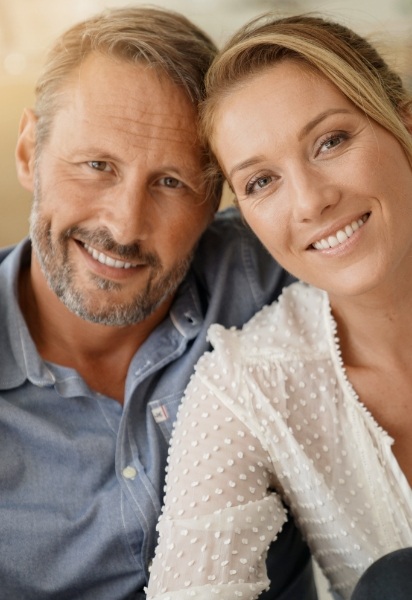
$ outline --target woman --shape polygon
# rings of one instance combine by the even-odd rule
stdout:
[[[201,359],[184,398],[172,446],[164,512],[159,528],[160,542],[153,568],[148,598],[256,598],[267,585],[264,557],[269,543],[276,538],[285,520],[283,504],[288,505],[337,597],[348,599],[367,567],[386,554],[412,545],[412,415],[410,358],[412,354],[412,122],[409,97],[402,84],[369,43],[345,27],[309,15],[278,19],[269,16],[251,23],[234,36],[213,65],[207,80],[208,98],[203,113],[203,129],[245,219],[275,259],[302,281],[286,288],[279,302],[261,311],[240,331],[212,326],[209,338],[215,350]]]

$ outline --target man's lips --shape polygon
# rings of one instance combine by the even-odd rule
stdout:
[[[115,259],[94,248],[88,244],[84,243],[83,245],[86,251],[97,261],[106,266],[118,269],[129,269],[140,265],[143,263],[137,263],[127,262],[119,259]]]

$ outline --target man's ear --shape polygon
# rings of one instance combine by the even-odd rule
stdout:
[[[16,161],[17,176],[22,186],[30,192],[33,192],[34,184],[34,172],[36,137],[36,126],[37,118],[32,110],[25,108],[20,121],[18,138],[15,155]]]

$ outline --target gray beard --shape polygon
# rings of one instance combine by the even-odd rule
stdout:
[[[169,270],[165,272],[160,260],[156,254],[143,252],[137,244],[122,246],[117,244],[106,229],[90,232],[79,227],[73,227],[61,233],[57,241],[53,242],[51,232],[51,223],[41,213],[41,197],[39,181],[37,176],[35,187],[33,204],[30,219],[30,235],[33,250],[49,287],[70,311],[86,321],[111,326],[121,327],[142,322],[148,317],[165,301],[173,295],[189,269],[193,256],[193,251]],[[95,291],[85,291],[75,284],[75,270],[68,257],[68,242],[74,234],[88,244],[116,254],[123,259],[131,262],[142,259],[152,270],[144,290],[136,292],[133,298],[125,302],[110,301],[110,295],[122,289],[121,284],[94,275],[90,275],[90,282],[95,286]]]

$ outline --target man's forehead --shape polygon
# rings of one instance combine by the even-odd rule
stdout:
[[[61,99],[60,106],[63,111],[73,113],[74,120],[83,120],[85,126],[107,119],[107,124],[120,129],[129,130],[132,126],[139,135],[178,140],[182,137],[193,136],[197,126],[197,115],[196,110],[183,88],[174,83],[169,76],[143,63],[132,63],[93,53],[84,62],[67,80],[61,91]]]
[[[83,62],[67,81],[67,85],[72,88],[73,92],[85,97],[98,98],[105,100],[116,99],[125,103],[129,100],[138,106],[140,110],[158,113],[168,113],[172,111],[176,114],[196,113],[195,107],[183,87],[174,82],[166,72],[142,62],[133,63],[128,61],[92,52]],[[105,96],[101,96],[101,92],[105,92]]]

